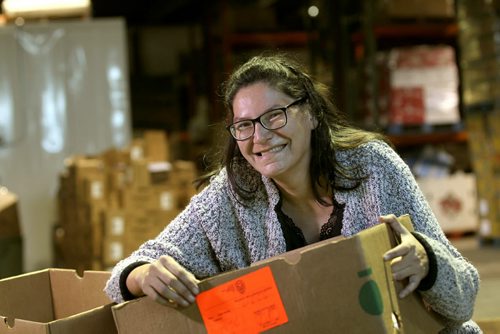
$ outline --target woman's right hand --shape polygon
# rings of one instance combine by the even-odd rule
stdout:
[[[161,304],[176,307],[180,306],[186,307],[195,302],[195,296],[199,293],[198,282],[195,276],[184,268],[170,256],[165,255],[151,263],[140,266],[134,269],[128,276],[126,281],[127,287],[132,294],[136,296],[140,296],[145,295]]]

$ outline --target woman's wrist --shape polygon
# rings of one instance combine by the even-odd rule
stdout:
[[[420,291],[425,291],[431,289],[435,282],[436,281],[438,269],[436,256],[430,244],[426,241],[424,237],[418,233],[412,232],[413,236],[421,243],[425,250],[427,254],[428,260],[428,272],[426,276],[422,280],[419,285],[417,289]]]
[[[142,295],[142,290],[137,282],[136,277],[137,273],[139,268],[150,263],[146,261],[140,261],[131,264],[125,268],[122,272],[120,276],[120,280],[119,284],[121,293],[124,300],[131,300],[136,298]],[[136,272],[133,274],[134,270]]]

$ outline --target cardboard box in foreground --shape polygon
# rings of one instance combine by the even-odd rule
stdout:
[[[361,232],[351,238],[326,240],[255,264],[250,267],[222,274],[205,280],[200,283],[201,292],[197,299],[197,303],[185,309],[175,309],[159,305],[145,297],[113,306],[112,310],[119,334],[138,333],[255,333],[260,332],[275,333],[437,333],[442,327],[436,315],[427,310],[416,293],[403,299],[397,297],[397,288],[391,277],[390,264],[383,261],[382,255],[396,243],[388,225],[382,224]],[[405,215],[402,220],[410,220]]]
[[[74,270],[60,269],[47,269],[31,273],[12,277],[0,280],[0,334],[54,334],[59,333],[84,334],[112,334],[117,332],[111,311],[111,302],[103,291],[104,286],[110,275],[108,272],[87,271],[80,278]]]

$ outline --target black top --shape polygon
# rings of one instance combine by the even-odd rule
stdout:
[[[286,244],[286,250],[288,251],[308,245],[301,229],[294,224],[293,220],[284,213],[281,208],[282,206],[282,201],[280,200],[275,209],[283,232]],[[333,203],[332,212],[327,222],[321,227],[320,236],[320,240],[324,240],[341,235],[343,215],[345,204],[340,204],[333,198]]]

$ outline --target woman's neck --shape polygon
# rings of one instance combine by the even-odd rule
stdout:
[[[318,201],[314,193],[313,188],[311,182],[297,182],[291,179],[291,182],[275,182],[281,194],[283,200],[287,205],[300,207],[309,206],[314,206],[318,205]],[[326,187],[319,187],[318,190],[319,190],[321,199],[329,203],[331,202],[331,195]]]

